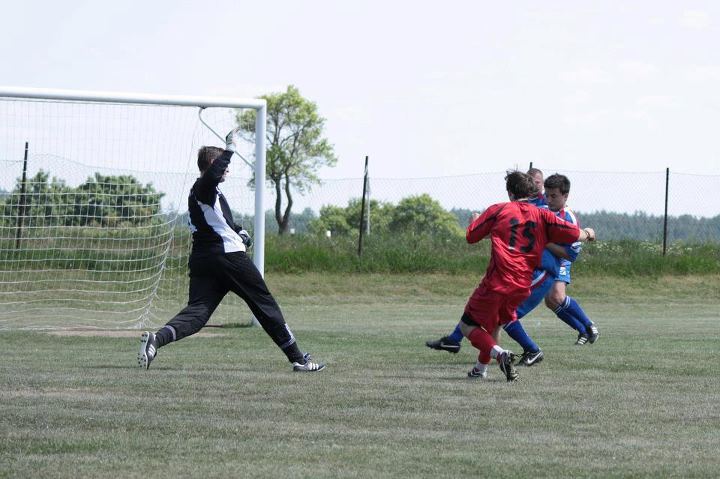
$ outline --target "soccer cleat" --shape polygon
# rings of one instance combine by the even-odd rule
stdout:
[[[138,355],[138,362],[139,366],[147,370],[157,354],[158,347],[155,333],[145,331],[142,335],[140,349]]]
[[[579,334],[577,339],[575,345],[585,345],[588,341],[589,337],[585,334],[581,334],[583,333]]]
[[[306,359],[304,363],[294,362],[293,365],[293,371],[300,372],[317,372],[323,370],[326,366],[322,363],[317,363]],[[303,357],[310,357],[307,353]]]
[[[544,357],[544,353],[540,350],[536,351],[537,352],[524,351],[519,361],[519,365],[529,367],[538,364],[542,361]]]
[[[469,378],[474,378],[483,379],[487,378],[487,370],[480,370],[475,367],[473,367],[467,374]]]
[[[588,341],[591,345],[592,344],[598,339],[599,335],[599,331],[595,324],[593,323],[588,329],[588,336],[589,334]]]
[[[454,354],[459,352],[461,347],[460,343],[454,341],[450,339],[446,336],[441,338],[438,340],[430,340],[426,342],[426,346],[432,349],[438,350],[442,350],[447,351]]]
[[[508,382],[511,382],[517,380],[519,375],[514,366],[513,363],[516,358],[516,355],[510,351],[504,351],[498,358],[499,366],[501,370],[505,375]]]

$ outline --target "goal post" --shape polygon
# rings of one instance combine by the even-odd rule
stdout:
[[[180,287],[186,266],[178,258],[187,252],[189,235],[183,221],[188,189],[197,172],[195,161],[198,146],[218,144],[205,126],[199,112],[214,112],[218,131],[233,127],[237,110],[250,109],[256,111],[255,145],[247,145],[246,155],[253,155],[255,181],[254,198],[244,197],[248,216],[253,216],[253,262],[264,276],[265,220],[266,100],[220,97],[153,95],[149,94],[4,87],[0,86],[0,329],[58,329],[80,327],[117,328],[139,327],[167,321],[168,308],[181,309],[187,290],[177,293],[166,309],[158,308],[159,300],[167,300],[166,290]],[[230,181],[222,185],[225,196],[232,197],[227,190],[247,190],[248,178],[232,176],[244,168],[243,161],[232,162]],[[26,141],[29,145],[31,169],[26,185],[22,154]],[[168,166],[171,157],[183,162],[180,168]],[[167,277],[173,267],[174,277]]]

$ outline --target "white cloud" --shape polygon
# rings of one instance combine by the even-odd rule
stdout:
[[[622,62],[618,67],[619,71],[623,78],[632,81],[636,81],[645,80],[655,75],[659,71],[658,67],[652,64],[643,62],[634,61]]]
[[[607,71],[597,67],[583,67],[575,70],[561,72],[559,75],[560,80],[566,83],[575,85],[596,84],[604,84],[611,83],[613,79],[611,74]]]
[[[710,23],[710,18],[709,14],[703,11],[695,10],[689,10],[683,12],[680,18],[680,25],[685,28],[699,30],[703,30],[709,27]]]
[[[682,102],[678,99],[672,96],[666,95],[648,95],[640,97],[636,100],[636,104],[641,107],[650,108],[673,108],[681,106]]]
[[[717,83],[720,79],[720,66],[714,65],[694,65],[684,75],[686,80],[692,83]]]

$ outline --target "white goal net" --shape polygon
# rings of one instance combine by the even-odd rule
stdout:
[[[249,107],[259,111],[257,130],[264,136],[264,104],[258,100],[214,102],[203,99],[135,97],[123,95],[44,94],[40,91],[24,96],[16,91],[0,88],[0,329],[57,329],[80,328],[123,329],[161,325],[184,306],[187,299],[187,258],[191,241],[187,225],[187,193],[197,175],[196,154],[201,145],[224,145],[206,125],[223,135],[234,126],[236,108]],[[221,186],[236,214],[246,219],[245,228],[256,234],[255,260],[262,272],[264,218],[255,211],[262,208],[262,193],[251,190],[246,183],[252,170],[236,156],[231,166],[231,177]],[[250,313],[239,300],[229,297],[213,317],[212,323],[250,323]],[[248,145],[240,154],[250,163],[259,155],[264,172],[264,139],[257,145]]]

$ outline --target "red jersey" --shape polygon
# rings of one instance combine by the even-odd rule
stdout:
[[[521,200],[492,205],[467,228],[466,237],[468,243],[476,243],[490,234],[492,244],[490,261],[482,285],[488,290],[508,294],[530,288],[533,270],[540,264],[542,252],[548,242],[563,243],[574,243],[580,235],[578,227],[560,218],[549,210],[540,208]]]

